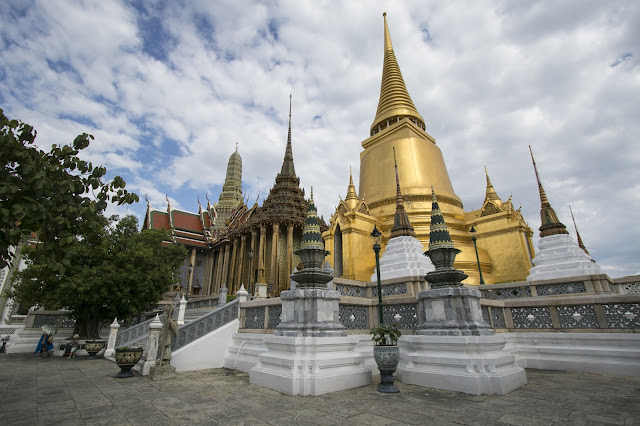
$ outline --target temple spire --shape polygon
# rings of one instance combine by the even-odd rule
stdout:
[[[489,200],[499,202],[501,205],[502,201],[497,194],[490,180],[487,170],[487,169],[485,165],[485,170],[487,186],[486,191],[485,202]]]
[[[350,168],[350,176],[348,188],[346,196],[345,201],[348,207],[351,209],[355,208],[359,200],[356,191],[355,186],[353,182],[351,167]]]
[[[280,174],[284,176],[290,176],[295,177],[295,170],[293,160],[292,150],[291,135],[291,114],[292,96],[290,93],[290,105],[289,116],[288,135],[286,148],[285,155]]]
[[[577,237],[578,245],[586,254],[590,254],[589,253],[584,244],[578,231],[574,216],[572,210],[571,206],[569,206],[571,214],[572,219],[576,233]]]
[[[551,206],[548,200],[540,179],[536,164],[533,156],[531,147],[529,146],[530,151],[533,164],[539,189],[539,193],[541,202],[541,219],[540,236],[541,238],[552,235],[559,234],[568,234],[565,225],[560,222],[554,210]]]
[[[384,13],[384,59],[379,102],[375,118],[371,127],[371,135],[402,119],[407,117],[419,127],[424,130],[424,120],[417,111],[407,90],[398,64],[394,53],[386,17],[386,13]]]
[[[395,152],[395,147],[393,147],[393,153],[396,182],[396,212],[394,216],[394,225],[391,231],[390,239],[391,238],[402,236],[407,236],[416,237],[416,234],[411,224],[403,204],[402,195],[400,189],[397,164]]]

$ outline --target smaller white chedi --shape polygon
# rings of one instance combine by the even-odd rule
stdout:
[[[539,188],[541,203],[541,217],[540,238],[538,246],[539,250],[533,260],[534,265],[529,272],[528,281],[552,279],[578,276],[603,274],[600,267],[592,260],[582,242],[578,233],[578,243],[569,235],[564,224],[560,222],[548,200],[540,180],[535,161],[531,152],[533,164]]]
[[[430,259],[423,254],[423,247],[421,242],[417,238],[414,230],[409,221],[408,216],[404,208],[399,183],[397,166],[395,158],[395,149],[393,150],[396,179],[397,192],[396,199],[396,212],[394,218],[394,225],[391,231],[391,237],[380,260],[380,279],[382,280],[406,277],[413,277],[418,276],[423,277],[429,272],[435,269]],[[377,279],[377,272],[375,268],[370,280],[373,281]]]

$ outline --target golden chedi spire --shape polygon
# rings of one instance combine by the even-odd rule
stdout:
[[[394,227],[391,229],[390,238],[402,236],[409,236],[416,237],[416,234],[411,224],[408,216],[405,210],[401,193],[398,175],[398,170],[395,153],[395,146],[393,152],[397,191],[396,198],[396,212],[394,218]]]
[[[347,193],[345,200],[345,202],[347,206],[350,210],[354,209],[357,205],[359,201],[353,181],[351,167],[350,168],[350,176],[348,188]]]
[[[397,61],[394,52],[390,36],[386,18],[386,13],[384,13],[384,61],[379,101],[376,115],[370,130],[372,135],[389,125],[391,121],[396,122],[403,118],[407,117],[419,127],[425,130],[424,120],[415,107],[406,87]]]
[[[488,201],[493,201],[500,205],[502,204],[502,200],[500,198],[497,194],[489,178],[486,166],[485,165],[485,170],[487,186],[486,191],[485,202]]]
[[[560,222],[554,210],[551,206],[548,200],[540,179],[530,145],[529,147],[534,168],[539,189],[539,193],[541,202],[541,219],[540,236],[541,238],[552,235],[561,234],[568,234],[565,225]]]

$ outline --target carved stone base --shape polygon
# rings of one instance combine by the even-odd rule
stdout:
[[[175,368],[169,365],[163,365],[161,366],[151,366],[149,373],[149,378],[155,381],[166,380],[172,378],[176,376],[176,372]]]
[[[505,350],[505,336],[466,336],[462,337],[444,336],[415,336],[402,336],[400,340],[401,358],[396,373],[401,382],[420,386],[454,391],[477,395],[484,394],[506,394],[526,384],[527,382],[525,371],[516,365],[514,356]]]
[[[421,291],[417,296],[419,303],[419,309],[424,320],[418,327],[415,334],[422,335],[469,336],[494,335],[494,332],[482,317],[479,301],[481,297],[480,291],[463,287],[448,287]]]
[[[364,363],[364,356],[354,350],[358,342],[357,337],[295,337],[266,335],[263,343],[268,347],[269,351],[259,355],[257,364],[250,370],[250,383],[268,388],[289,395],[315,396],[337,391],[369,385],[371,382],[372,372]]]
[[[255,291],[254,298],[257,299],[266,299],[267,297],[267,284],[265,283],[256,283],[255,286]]]
[[[282,336],[346,336],[345,328],[339,321],[339,301],[341,296],[338,291],[323,289],[299,289],[281,292],[280,296],[282,301],[282,314],[281,321],[274,334]]]

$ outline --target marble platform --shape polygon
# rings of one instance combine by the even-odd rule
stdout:
[[[525,371],[516,364],[514,355],[505,350],[505,338],[499,335],[487,336],[436,336],[415,335],[400,337],[401,360],[396,371],[399,380],[404,383],[477,395],[486,394],[506,394],[526,384],[527,380]]]
[[[287,395],[315,396],[327,393],[370,385],[372,376],[371,369],[365,365],[364,355],[355,351],[359,338],[350,336],[338,337],[300,337],[265,335],[263,342],[269,351],[258,355],[258,362],[250,371],[250,383],[277,391]]]
[[[570,235],[566,234],[558,234],[544,237],[539,240],[538,246],[539,250],[533,260],[534,266],[530,269],[530,273],[525,280],[530,281],[588,275],[597,275],[602,274],[601,268],[597,265],[585,251],[580,248]]]

